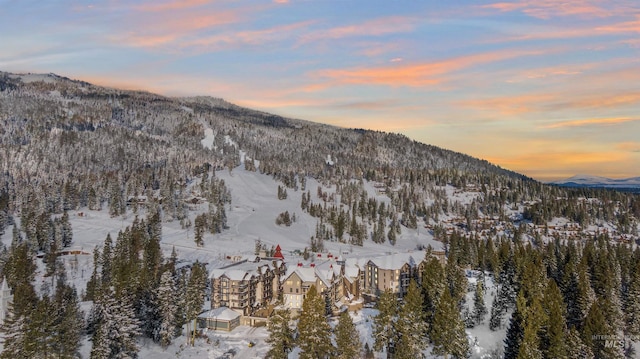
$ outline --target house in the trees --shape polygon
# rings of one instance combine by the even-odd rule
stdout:
[[[284,269],[284,262],[277,260],[262,260],[258,257],[247,259],[210,271],[211,289],[211,309],[226,307],[248,317],[277,299],[280,289],[280,276]]]

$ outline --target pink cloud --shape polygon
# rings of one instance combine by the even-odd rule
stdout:
[[[402,16],[389,16],[375,19],[356,24],[349,25],[320,30],[304,35],[300,38],[300,43],[306,43],[324,40],[328,40],[359,36],[378,36],[397,33],[403,33],[412,32],[416,27],[419,20],[418,18]]]
[[[177,42],[189,37],[197,36],[201,31],[235,23],[241,20],[241,16],[239,12],[232,10],[203,11],[181,8],[181,11],[174,11],[172,16],[168,16],[163,12],[154,12],[138,13],[125,21],[123,25],[124,29],[130,28],[134,31],[124,31],[110,37],[111,41],[117,43],[122,43],[136,47],[155,47],[177,43]],[[133,22],[138,23],[136,26],[131,26]]]
[[[173,0],[175,1],[161,2],[151,2],[145,3],[135,7],[136,10],[148,12],[160,12],[177,10],[184,9],[201,6],[206,4],[211,3],[211,0]]]
[[[610,25],[598,27],[596,29],[597,31],[605,33],[640,33],[640,15],[636,15],[634,20],[623,22],[621,22]]]
[[[190,47],[213,50],[222,47],[248,45],[260,45],[282,40],[296,36],[297,30],[305,28],[311,25],[315,21],[305,21],[291,24],[282,25],[260,30],[252,30],[233,32],[229,32],[201,38],[185,42],[182,47],[186,48]]]
[[[588,18],[599,18],[608,17],[617,14],[625,14],[625,7],[621,6],[617,6],[612,2],[581,0],[567,0],[563,1],[549,0],[522,0],[513,2],[499,2],[481,6],[484,8],[497,10],[501,12],[511,12],[518,11],[530,16],[542,19],[547,19],[555,17],[561,17],[572,16]]]

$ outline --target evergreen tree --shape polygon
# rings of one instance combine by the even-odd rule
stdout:
[[[640,336],[640,264],[636,264],[634,268],[625,301],[625,333],[634,336]]]
[[[566,358],[571,359],[595,359],[590,347],[586,346],[580,337],[580,334],[576,328],[570,328],[566,337],[566,345],[567,351]]]
[[[35,257],[30,253],[27,242],[22,241],[11,249],[8,260],[4,267],[4,273],[6,277],[7,284],[14,290],[14,303],[15,309],[19,312],[27,305],[31,305],[36,302],[36,294],[31,284],[35,276],[36,266],[33,259]]]
[[[16,313],[13,303],[11,303],[4,321],[0,326],[0,331],[3,335],[4,342],[3,345],[3,350],[0,354],[0,358],[5,359],[28,358],[33,357],[33,353],[27,349],[27,332],[29,317],[24,313]]]
[[[93,301],[96,293],[99,288],[100,288],[101,284],[100,276],[98,274],[98,268],[100,261],[100,252],[97,246],[96,248],[95,246],[93,256],[93,270],[90,279],[87,281],[85,294],[84,299],[86,301]]]
[[[291,315],[289,309],[284,309],[282,310],[275,310],[272,314],[267,324],[267,328],[270,336],[265,341],[271,346],[266,356],[267,359],[288,359],[288,353],[293,349],[294,345],[293,330],[288,326],[291,319]]]
[[[91,359],[126,358],[136,359],[139,348],[136,342],[136,338],[141,334],[140,323],[137,319],[130,299],[126,297],[117,298],[115,294],[111,288],[105,288],[101,293],[94,304],[95,308],[95,330],[92,337],[93,346],[91,352]]]
[[[394,329],[398,337],[398,343],[395,348],[395,352],[394,357],[399,359],[403,358],[410,359],[420,357],[422,351],[426,348],[427,340],[427,325],[424,318],[423,305],[421,294],[419,289],[415,281],[411,280],[402,306],[399,311],[397,321],[395,322]]]
[[[374,349],[376,351],[380,351],[384,348],[386,348],[387,352],[396,344],[396,334],[394,328],[394,324],[396,319],[397,303],[396,296],[389,290],[385,290],[379,297],[377,302],[378,314],[374,319],[373,327]]]
[[[430,250],[428,250],[425,259],[426,264],[425,264],[422,275],[422,284],[423,306],[427,323],[430,327],[433,321],[433,318],[438,301],[446,287],[446,282],[444,270],[438,259],[430,255]]]
[[[516,359],[520,351],[520,347],[522,343],[526,324],[525,321],[527,308],[526,301],[522,292],[520,292],[516,301],[516,308],[511,317],[505,340],[505,352],[504,359]]]
[[[502,322],[504,315],[506,309],[501,305],[500,297],[496,296],[493,300],[491,309],[489,326],[490,330],[495,331],[499,330],[502,326]]]
[[[312,286],[307,293],[302,305],[302,309],[298,325],[299,336],[298,340],[298,344],[301,350],[300,355],[300,359],[322,359],[329,358],[333,352],[334,348],[331,342],[331,328],[325,316],[325,306],[323,296],[318,293],[315,286]]]
[[[476,284],[476,288],[474,296],[474,306],[473,315],[474,323],[477,325],[482,323],[487,313],[487,310],[484,299],[484,286],[482,281],[478,280]]]
[[[341,359],[351,359],[360,357],[362,350],[359,334],[348,311],[344,311],[339,315],[338,323],[335,328],[336,350],[337,355],[334,358]]]
[[[544,351],[545,358],[563,358],[567,356],[567,340],[566,311],[561,292],[554,279],[550,279],[544,294],[543,308],[547,319],[545,324],[542,329],[542,347]]]
[[[69,286],[60,278],[56,287],[52,310],[49,315],[53,314],[53,324],[50,333],[53,343],[53,350],[57,358],[74,358],[79,357],[78,349],[79,351],[81,335],[84,325],[84,316],[79,306],[77,295],[75,288]]]
[[[586,318],[582,333],[582,338],[584,343],[589,346],[595,358],[624,358],[623,347],[617,343],[618,333],[613,328],[612,324],[607,322],[602,308],[606,307],[607,303],[605,299],[600,299],[592,305]],[[607,345],[612,343],[615,345]]]
[[[434,346],[432,352],[437,355],[441,355],[447,358],[449,354],[457,358],[467,358],[470,354],[470,348],[466,333],[464,324],[460,315],[456,299],[452,297],[448,290],[444,290],[438,302],[430,332],[430,339]]]
[[[451,295],[459,306],[464,302],[467,291],[468,285],[468,281],[465,275],[464,271],[456,262],[455,256],[449,256],[445,269],[445,273],[447,281],[448,287],[451,293]]]
[[[543,324],[546,320],[544,312],[540,303],[540,298],[534,297],[530,306],[531,307],[526,308],[524,322],[524,329],[521,343],[520,344],[517,357],[519,359],[543,359],[543,354],[540,348],[540,339],[538,334]]]
[[[113,242],[110,233],[108,233],[103,246],[102,255],[100,262],[102,266],[101,273],[101,281],[106,285],[110,284],[112,272],[113,250]]]
[[[205,266],[197,261],[191,268],[191,272],[187,286],[184,301],[184,308],[185,320],[187,324],[187,331],[192,330],[193,333],[189,332],[189,343],[193,344],[193,338],[195,334],[195,320],[202,310],[204,303],[205,290],[207,285],[207,274]]]
[[[156,328],[157,334],[156,336],[159,340],[160,345],[165,349],[172,341],[176,331],[176,320],[178,309],[178,302],[175,279],[170,271],[166,271],[161,275],[160,285],[158,289],[157,298],[158,303],[157,306],[160,318],[160,324],[159,328]]]
[[[194,240],[196,244],[198,247],[202,247],[204,244],[203,238],[205,229],[207,225],[206,217],[204,213],[200,215],[196,216],[194,226]]]
[[[71,245],[73,238],[73,234],[71,224],[69,220],[69,216],[67,211],[65,210],[62,217],[61,218],[61,233],[62,239],[61,237],[62,246],[64,247],[68,247]]]

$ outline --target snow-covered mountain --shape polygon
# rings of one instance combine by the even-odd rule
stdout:
[[[640,197],[625,193],[588,188],[579,190],[543,184],[480,159],[411,140],[401,135],[361,129],[346,129],[259,112],[209,97],[171,98],[145,92],[105,88],[51,74],[23,75],[0,72],[0,256],[8,255],[13,242],[25,241],[36,259],[35,288],[39,295],[46,292],[46,270],[55,272],[59,266],[46,265],[58,260],[64,264],[68,280],[85,300],[85,312],[91,309],[88,280],[100,265],[91,252],[105,251],[107,235],[126,244],[127,232],[149,241],[152,234],[165,260],[175,251],[175,265],[185,272],[196,262],[205,263],[207,270],[228,266],[232,261],[267,252],[279,245],[289,264],[304,265],[330,254],[358,263],[374,257],[421,250],[430,245],[435,251],[467,244],[455,260],[466,267],[489,269],[484,300],[488,307],[497,290],[490,273],[499,262],[489,259],[489,252],[507,258],[527,248],[541,249],[553,241],[577,243],[603,234],[610,242],[633,243],[639,239]],[[265,328],[244,328],[229,335],[208,332],[195,348],[184,348],[184,334],[166,349],[144,338],[140,358],[221,357],[230,349],[239,351],[237,357],[263,357],[268,349]],[[490,331],[485,323],[467,331],[473,338],[473,358],[499,357],[505,341],[507,317]],[[372,323],[377,309],[365,308],[354,317],[363,342],[372,347]],[[604,180],[592,177],[573,177],[574,183],[597,184]],[[81,354],[87,358],[93,344],[84,336]],[[72,243],[59,240],[67,228],[72,230]],[[133,247],[132,251],[152,253],[153,246]],[[510,252],[509,247],[517,245],[520,249]],[[255,339],[257,346],[246,346]],[[8,262],[0,257],[0,266]]]
[[[551,183],[556,185],[570,187],[583,187],[608,188],[622,190],[640,190],[640,177],[635,177],[620,179],[615,179],[597,176],[579,174],[566,179],[552,182]]]

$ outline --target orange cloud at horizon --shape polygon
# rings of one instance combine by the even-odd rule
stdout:
[[[576,94],[574,98],[565,98],[563,94],[557,94],[539,93],[496,97],[483,99],[465,100],[456,102],[458,105],[478,109],[492,111],[507,115],[513,115],[529,113],[570,110],[601,109],[615,107],[632,105],[640,103],[640,94],[633,91],[629,91],[616,94],[601,95],[596,93]]]
[[[485,159],[502,167],[536,178],[547,180],[552,180],[563,179],[577,174],[584,173],[609,177],[630,177],[634,175],[633,169],[629,169],[630,172],[620,172],[619,163],[632,161],[627,154],[613,151],[599,152],[559,151],[557,152],[533,153],[527,153],[513,156],[487,157]]]
[[[620,150],[629,152],[640,153],[640,142],[624,142],[616,144],[616,148]]]
[[[334,69],[320,70],[313,73],[314,75],[332,79],[338,84],[370,84],[377,85],[418,87],[423,86],[440,84],[447,81],[446,75],[452,72],[466,68],[489,63],[501,61],[517,57],[539,55],[543,53],[542,51],[526,50],[515,51],[499,50],[500,51],[482,53],[459,57],[441,61],[412,64],[403,64],[395,63],[397,66],[370,67],[351,69]]]

